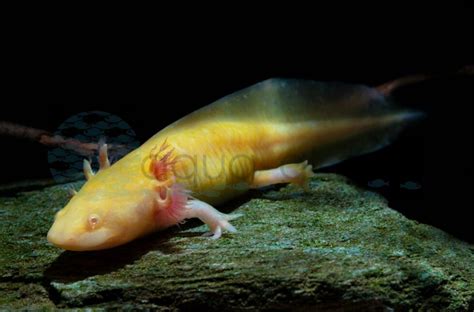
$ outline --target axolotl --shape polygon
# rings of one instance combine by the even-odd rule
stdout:
[[[82,251],[106,249],[121,245],[153,232],[165,229],[191,218],[198,218],[208,225],[210,238],[217,239],[225,232],[237,232],[230,221],[241,215],[220,213],[215,207],[253,188],[282,183],[292,183],[308,190],[308,182],[313,173],[313,169],[334,164],[355,155],[359,155],[377,150],[391,142],[406,123],[419,116],[418,112],[395,107],[388,96],[395,84],[387,84],[376,88],[335,82],[322,82],[286,79],[269,79],[227,96],[182,118],[163,129],[142,145],[111,165],[107,155],[107,144],[102,144],[99,149],[99,170],[94,173],[89,162],[84,160],[85,184],[55,216],[54,222],[46,237],[53,245],[67,250]]]

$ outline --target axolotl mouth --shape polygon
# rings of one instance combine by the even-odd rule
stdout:
[[[84,251],[97,250],[114,247],[117,243],[116,239],[117,235],[111,230],[106,228],[102,228],[92,232],[86,232],[79,235],[70,233],[56,228],[53,226],[48,233],[47,238],[49,242],[58,247],[66,250],[77,251]]]

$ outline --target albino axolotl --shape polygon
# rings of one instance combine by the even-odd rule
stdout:
[[[209,236],[217,240],[224,231],[236,232],[230,221],[240,215],[221,213],[213,207],[252,189],[279,183],[293,183],[306,188],[313,173],[311,164],[318,168],[339,162],[349,157],[377,150],[390,142],[406,122],[418,116],[417,112],[395,108],[388,100],[389,92],[401,83],[397,81],[374,88],[358,85],[285,79],[269,79],[225,97],[186,116],[163,129],[142,145],[112,165],[109,163],[106,144],[101,145],[99,152],[100,169],[94,174],[88,161],[84,160],[84,171],[87,181],[63,209],[58,212],[47,237],[52,244],[63,249],[80,251],[105,249],[121,245],[155,231],[164,229],[191,218],[198,218],[209,226]]]

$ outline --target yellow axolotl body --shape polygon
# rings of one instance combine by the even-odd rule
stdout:
[[[219,238],[224,230],[235,232],[235,228],[229,223],[237,214],[227,215],[219,212],[213,207],[239,195],[250,189],[277,183],[293,183],[306,187],[313,168],[306,160],[319,167],[335,163],[351,156],[373,151],[389,143],[405,122],[417,114],[412,112],[396,110],[388,104],[384,95],[375,89],[338,83],[321,83],[313,81],[270,79],[226,97],[188,115],[160,131],[141,146],[111,166],[107,158],[107,145],[101,146],[99,154],[100,170],[94,175],[87,160],[84,166],[87,181],[81,189],[57,215],[48,235],[48,240],[56,246],[70,250],[99,250],[120,245],[152,232],[172,226],[186,219],[197,217],[210,226],[212,238]]]

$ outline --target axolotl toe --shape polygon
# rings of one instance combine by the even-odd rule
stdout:
[[[110,166],[107,154],[107,145],[103,144],[99,151],[100,169],[94,174],[88,161],[84,161],[84,171],[87,181],[63,209],[56,213],[54,222],[48,233],[48,241],[60,248],[78,251],[105,249],[121,245],[153,232],[164,229],[191,218],[198,218],[208,225],[210,238],[217,239],[225,232],[237,232],[230,222],[240,214],[224,214],[213,208],[251,189],[278,183],[293,183],[306,188],[313,169],[336,163],[349,157],[374,151],[388,144],[406,123],[420,114],[396,108],[389,101],[384,89],[340,83],[327,83],[303,80],[269,79],[225,97],[182,118],[160,131],[141,146]]]

